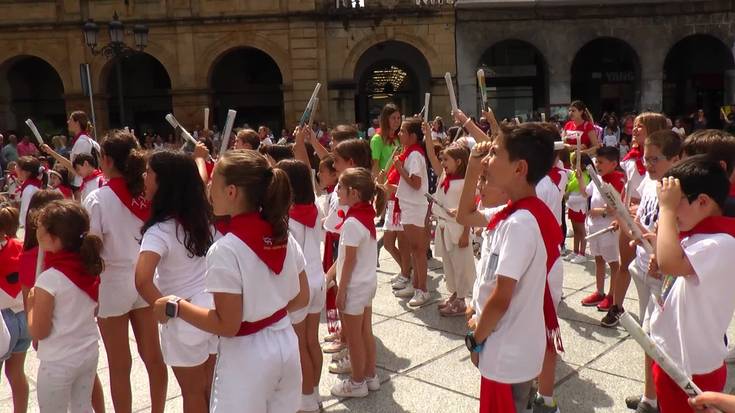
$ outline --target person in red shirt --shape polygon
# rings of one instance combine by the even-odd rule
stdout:
[[[593,155],[600,145],[598,135],[593,122],[591,114],[584,103],[580,101],[573,101],[569,107],[569,116],[570,120],[565,124],[562,135],[567,149],[571,151],[575,151],[577,146],[577,139],[580,139],[580,150],[585,154]]]
[[[19,157],[28,156],[38,155],[38,150],[34,144],[30,142],[29,136],[23,136],[21,141],[17,145],[17,151]]]

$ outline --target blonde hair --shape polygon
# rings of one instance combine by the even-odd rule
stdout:
[[[648,135],[660,130],[668,129],[667,121],[666,117],[662,114],[653,112],[645,112],[640,114],[635,118],[634,123],[639,123],[645,127]]]

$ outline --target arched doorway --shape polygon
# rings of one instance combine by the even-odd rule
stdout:
[[[726,101],[724,93],[725,89],[725,71],[735,69],[733,54],[726,45],[716,38],[708,35],[699,34],[684,38],[674,45],[668,53],[664,65],[663,104],[664,112],[674,117],[682,116],[687,117],[702,108],[709,122],[709,127],[721,127],[719,112],[721,105],[735,103]]]
[[[637,53],[629,44],[619,39],[611,38],[598,38],[588,43],[579,50],[574,58],[571,71],[571,92],[572,98],[584,101],[596,119],[604,112],[614,112],[620,114],[636,110],[640,101],[640,63]]]
[[[355,79],[358,79],[358,93],[355,99],[355,118],[364,125],[369,126],[371,120],[378,117],[384,105],[391,102],[397,104],[402,114],[411,115],[420,112],[424,104],[424,94],[430,91],[431,74],[427,60],[419,50],[409,44],[398,41],[387,41],[372,46],[365,51],[358,61],[355,70]]]
[[[502,41],[492,46],[481,56],[479,67],[485,71],[488,103],[500,118],[520,117],[526,121],[535,111],[543,111],[548,104],[547,67],[544,57],[533,45],[523,41],[511,39]]]
[[[109,118],[109,125],[112,129],[127,126],[138,131],[137,135],[142,137],[142,133],[153,132],[162,133],[170,129],[164,118],[166,114],[172,112],[171,85],[171,80],[164,66],[154,57],[145,53],[137,53],[129,56],[120,58],[120,75],[116,69],[117,61],[111,60],[107,66],[107,78],[105,83],[106,87]],[[120,113],[119,84],[121,80],[122,92],[123,119]]]
[[[256,128],[263,123],[273,131],[274,136],[279,136],[284,123],[283,80],[281,72],[276,62],[267,53],[255,48],[239,48],[230,51],[221,56],[211,69],[210,82],[213,93],[214,123],[221,129],[225,122],[228,109],[233,109],[237,111],[236,125],[248,124],[251,128]]]
[[[45,134],[66,133],[66,119],[63,82],[55,69],[43,59],[33,56],[19,56],[6,61],[0,68],[0,113],[0,129],[19,131],[25,130],[24,121],[28,118],[32,118],[40,130]]]

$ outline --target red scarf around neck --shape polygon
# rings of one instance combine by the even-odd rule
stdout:
[[[23,246],[21,242],[14,238],[5,237],[6,244],[0,251],[0,288],[13,298],[17,297],[21,290],[21,285],[18,274],[19,270],[20,257],[22,252]],[[12,279],[15,272],[14,280],[10,280]]]
[[[72,189],[68,186],[63,184],[60,184],[57,188],[63,195],[65,199],[70,199],[73,197],[73,193]]]
[[[625,187],[625,184],[627,179],[625,174],[615,169],[614,171],[602,176],[602,181],[607,183],[611,185],[618,193],[622,194]]]
[[[133,214],[142,221],[145,222],[149,219],[151,214],[150,205],[142,193],[135,198],[133,198],[128,189],[124,178],[118,178],[112,178],[104,185],[109,186],[119,199],[129,210]]]
[[[645,175],[646,171],[645,166],[643,162],[643,154],[641,151],[639,145],[631,148],[629,152],[625,155],[622,161],[630,160],[631,159],[635,159],[636,167],[640,175]]]
[[[30,177],[26,179],[25,179],[21,185],[18,191],[22,194],[25,188],[29,186],[34,186],[40,189],[44,186],[43,185],[42,181],[34,177]]]
[[[440,186],[443,190],[445,194],[448,192],[450,185],[451,181],[464,179],[464,176],[457,174],[452,173],[454,174],[445,174],[445,175],[444,179],[440,185]]]
[[[318,212],[316,205],[312,203],[308,204],[294,204],[290,206],[289,213],[289,217],[306,226],[310,228],[315,228]]]
[[[259,213],[254,212],[234,216],[230,219],[229,228],[230,233],[236,236],[247,245],[272,272],[276,274],[280,274],[283,268],[287,250],[287,240],[284,240],[279,243],[275,243],[272,237],[273,233],[271,225],[261,217]]]
[[[102,171],[98,169],[95,169],[94,171],[87,176],[82,179],[82,182],[81,187],[83,190],[87,183],[103,175]],[[102,178],[99,179],[102,180]]]
[[[404,149],[401,154],[398,155],[398,158],[403,164],[412,152],[418,152],[422,154],[422,156],[425,155],[425,151],[423,147],[418,143],[409,146]],[[395,182],[395,185],[397,185],[400,179],[400,175],[394,165],[392,165],[388,172],[387,178],[389,183]]]
[[[681,231],[679,235],[680,239],[698,234],[717,234],[721,233],[729,235],[735,238],[735,218],[720,216],[710,216],[705,218],[698,223],[691,229],[687,231]]]
[[[488,223],[487,230],[493,230],[501,222],[518,210],[528,210],[536,220],[543,240],[547,255],[546,264],[547,275],[544,295],[543,310],[546,329],[546,346],[548,350],[555,349],[560,352],[564,351],[556,312],[548,283],[548,276],[553,266],[560,256],[559,247],[563,239],[560,227],[550,209],[538,198],[533,196],[509,202],[507,206],[495,214]]]
[[[89,274],[85,268],[80,254],[72,252],[64,251],[53,253],[47,251],[45,257],[45,264],[46,268],[54,268],[62,273],[76,286],[96,302],[98,301],[99,286],[100,280],[99,275]]]
[[[370,203],[366,202],[360,202],[351,206],[348,210],[346,214],[341,210],[338,211],[338,215],[343,221],[335,226],[339,230],[348,218],[353,217],[356,219],[369,231],[372,238],[376,240],[376,228],[374,222],[376,215],[376,211]]]

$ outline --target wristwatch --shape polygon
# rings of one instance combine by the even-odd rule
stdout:
[[[484,345],[484,341],[481,343],[477,343],[476,338],[475,340],[474,332],[469,332],[465,337],[465,344],[469,351],[472,352],[478,352],[478,353],[483,349]]]
[[[180,302],[182,298],[176,297],[171,299],[166,303],[165,310],[165,314],[170,318],[175,318],[178,316],[179,306],[179,300]]]

